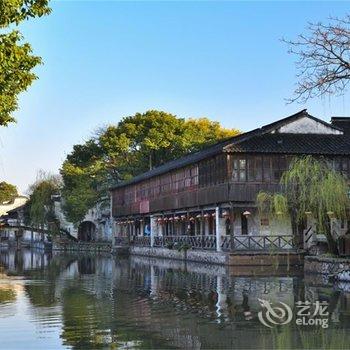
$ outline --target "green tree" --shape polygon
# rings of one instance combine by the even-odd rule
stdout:
[[[292,224],[293,232],[300,243],[302,235],[303,222],[305,222],[307,215],[311,216],[315,221],[317,227],[318,233],[322,233],[326,236],[330,253],[338,254],[336,242],[330,228],[330,217],[341,219],[346,219],[348,215],[350,207],[350,200],[348,195],[349,187],[348,182],[342,174],[334,170],[325,159],[316,159],[311,156],[305,157],[295,158],[292,162],[289,169],[282,175],[281,182],[282,193],[272,194],[264,192],[259,192],[257,200],[259,209],[264,215],[268,215],[276,219],[281,218],[289,218]]]
[[[99,142],[104,153],[109,166],[116,181],[124,180],[161,165],[169,161],[199,150],[222,139],[237,135],[239,131],[235,129],[226,129],[220,126],[219,122],[213,122],[206,118],[184,120],[173,115],[162,111],[151,110],[142,114],[138,113],[133,116],[126,117],[116,126],[109,126],[106,130],[99,138]]]
[[[98,186],[98,182],[96,177],[98,172],[95,167],[81,167],[72,164],[67,161],[65,161],[62,167],[61,172],[64,184],[62,191],[63,203],[63,208],[66,218],[73,223],[78,223],[83,219],[87,211],[96,204],[106,190],[101,190]],[[101,184],[103,180],[103,176],[100,176]]]
[[[127,180],[141,173],[189,153],[197,151],[222,139],[236,135],[240,132],[235,129],[225,129],[218,123],[205,118],[184,120],[164,111],[151,110],[144,113],[138,113],[133,116],[129,116],[123,119],[116,125],[111,125],[100,131],[93,137],[82,145],[75,145],[63,164],[61,171],[64,185],[62,193],[64,198],[66,217],[73,222],[77,223],[82,220],[88,210],[98,201],[106,196],[109,188],[112,184]]]
[[[18,95],[27,89],[37,77],[32,70],[42,62],[40,57],[33,55],[31,46],[27,43],[23,43],[21,33],[12,27],[27,19],[35,17],[40,17],[49,13],[50,9],[48,5],[49,0],[0,0],[0,97],[0,125],[5,126],[14,121],[13,113],[18,107]]]
[[[40,173],[37,180],[33,185],[30,186],[30,194],[28,204],[29,223],[35,227],[42,228],[56,222],[56,218],[54,212],[54,204],[52,196],[59,194],[60,189],[61,185],[61,181],[59,177],[50,174]]]
[[[11,184],[4,182],[0,182],[0,203],[13,200],[17,195],[18,197],[18,192],[17,187]]]

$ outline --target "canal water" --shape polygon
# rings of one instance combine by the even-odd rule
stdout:
[[[320,278],[304,277],[301,270],[287,272],[277,268],[268,272],[260,268],[246,270],[194,263],[133,257],[118,260],[108,255],[96,255],[85,253],[80,255],[52,254],[29,250],[13,251],[1,250],[0,255],[0,349],[160,349],[180,348],[185,349],[289,349],[293,348],[316,349],[350,349],[350,294],[346,292],[347,285],[326,285]],[[298,316],[302,305],[305,313],[316,312],[315,316]],[[307,323],[302,325],[296,323],[298,317]],[[317,319],[321,320],[319,324],[315,325]]]

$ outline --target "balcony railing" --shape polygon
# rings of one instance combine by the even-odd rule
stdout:
[[[138,246],[150,246],[151,244],[151,240],[149,236],[135,236],[131,239],[131,243]]]
[[[228,236],[223,236],[221,240],[221,251],[274,251],[289,250],[294,248],[293,239],[293,235],[277,235],[273,236],[257,235],[255,236],[236,236],[232,237]],[[153,247],[177,248],[181,248],[181,246],[186,245],[192,249],[211,250],[216,250],[216,236],[212,235],[208,236],[192,236],[183,235],[179,236],[158,236],[154,237]],[[148,236],[135,236],[130,241],[131,244],[138,246],[151,246],[151,238]]]
[[[181,246],[185,244],[194,249],[212,250],[216,250],[216,236],[189,236],[183,235],[181,236],[173,236],[155,237],[154,246],[159,247],[172,247],[176,248],[176,247],[180,248]]]
[[[293,249],[293,235],[285,235],[267,236],[261,235],[259,236],[234,236],[232,241],[231,237],[226,237],[230,239],[230,243],[223,241],[224,246],[223,244],[222,248],[224,250],[263,250],[267,251],[280,250],[284,250]]]

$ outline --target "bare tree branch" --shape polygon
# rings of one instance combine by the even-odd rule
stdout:
[[[281,39],[289,46],[288,53],[296,55],[298,59],[296,63],[297,73],[297,82],[293,97],[287,100],[290,103],[297,101],[305,103],[310,98],[328,95],[339,95],[343,94],[350,80],[350,16],[348,15],[344,18],[330,18],[330,24],[315,23],[317,24],[309,23],[307,29],[309,33],[299,35],[297,40],[291,40]]]

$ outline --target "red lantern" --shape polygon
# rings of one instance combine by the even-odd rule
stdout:
[[[224,212],[223,210],[222,216],[225,217],[229,217],[230,215],[229,211],[225,210]]]

